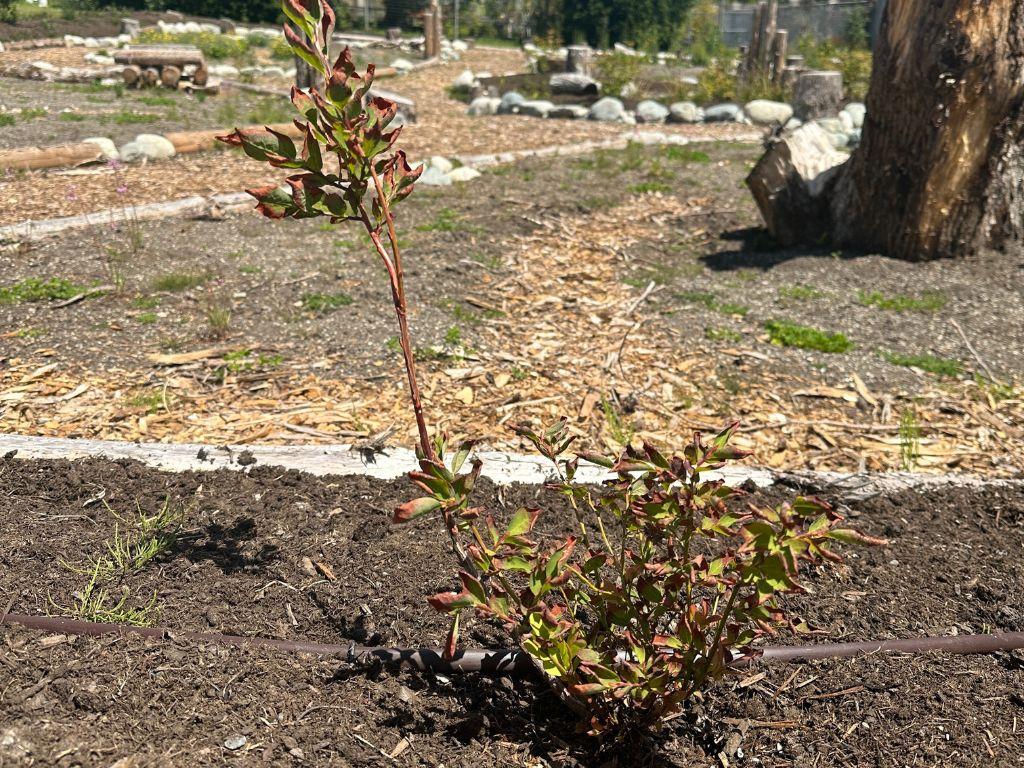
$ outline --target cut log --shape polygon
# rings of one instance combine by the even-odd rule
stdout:
[[[168,88],[176,89],[181,79],[182,73],[180,68],[174,65],[165,65],[160,72],[160,81],[162,86]]]
[[[802,243],[815,243],[827,240],[831,233],[831,225],[829,193],[843,164],[848,156],[834,149],[825,131],[814,123],[810,123],[774,141],[749,175],[746,181],[766,223],[768,229],[779,243],[786,246]]]
[[[980,4],[967,0],[889,0],[877,44],[862,141],[836,189],[833,203],[834,241],[908,260],[969,256],[985,249],[1003,249],[1024,241],[1024,0],[993,0]]]
[[[122,81],[129,87],[137,87],[141,85],[142,75],[143,69],[137,65],[127,65],[122,72]]]
[[[566,62],[566,72],[588,76],[592,75],[594,57],[593,50],[589,45],[575,45],[567,47]]]
[[[799,75],[796,84],[794,96],[794,116],[805,122],[822,117],[835,117],[841,109],[843,102],[843,80],[841,72],[831,71],[809,71]]]
[[[599,91],[599,84],[586,74],[571,72],[553,74],[550,78],[549,83],[550,91],[555,94],[588,95],[597,95]]]
[[[127,65],[137,65],[141,67],[159,67],[170,64],[181,67],[187,65],[205,65],[205,60],[201,51],[197,48],[190,46],[134,46],[126,49],[115,51],[114,56],[115,63]]]
[[[204,64],[196,68],[191,78],[193,83],[200,88],[207,86],[209,81],[209,71],[206,65]]]
[[[141,85],[144,87],[154,87],[160,82],[160,72],[158,68],[154,67],[148,67],[142,70],[141,81]]]
[[[772,70],[772,80],[776,83],[781,83],[784,77],[786,66],[788,47],[788,30],[779,30],[775,33]]]
[[[47,168],[79,165],[84,163],[102,160],[104,156],[101,148],[92,143],[79,143],[44,147],[27,147],[0,151],[0,170],[35,170]]]

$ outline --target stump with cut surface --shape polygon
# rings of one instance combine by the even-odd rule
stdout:
[[[814,123],[809,123],[770,144],[764,155],[749,175],[747,183],[771,233],[783,245],[820,242],[829,238],[831,226],[829,192],[847,156],[834,150],[825,131]]]
[[[820,245],[822,232],[834,244],[911,260],[969,256],[986,249],[1004,249],[1024,242],[1024,0],[888,0],[876,50],[862,141],[810,209],[819,221],[814,227],[787,226],[809,212],[807,200],[799,195],[763,193],[773,188],[774,162],[765,159],[747,179],[769,227],[781,239]],[[827,198],[827,212],[820,203]]]
[[[843,75],[838,71],[808,71],[800,74],[797,78],[794,96],[794,116],[805,122],[822,117],[835,117],[839,112],[843,103]]]

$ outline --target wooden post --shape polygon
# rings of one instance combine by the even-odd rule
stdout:
[[[757,69],[760,56],[760,52],[763,21],[767,12],[767,3],[763,0],[758,5],[754,12],[750,46],[747,57],[747,66],[744,68],[748,76]]]
[[[758,62],[762,71],[766,71],[771,62],[771,57],[774,45],[774,38],[777,28],[778,0],[768,0],[767,8],[763,20],[762,32],[761,36]]]
[[[435,38],[436,28],[434,22],[434,14],[432,8],[429,8],[423,12],[424,42],[424,58],[429,59],[437,55],[438,44]]]
[[[772,79],[776,83],[781,83],[785,70],[788,51],[788,30],[778,30],[775,35]]]

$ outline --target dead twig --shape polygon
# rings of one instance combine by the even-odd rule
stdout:
[[[1004,383],[996,377],[990,368],[971,343],[961,326],[955,319],[951,319],[950,323],[958,333],[963,341],[968,350],[985,373],[989,380],[997,384],[1003,385]]]

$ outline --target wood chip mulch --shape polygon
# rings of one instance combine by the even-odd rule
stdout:
[[[770,347],[725,349],[745,387],[731,396],[717,377],[715,354],[644,310],[655,284],[639,291],[619,282],[624,251],[633,240],[662,236],[665,221],[703,212],[708,200],[684,201],[652,194],[635,203],[581,218],[539,217],[533,234],[521,236],[511,250],[512,275],[498,277],[477,264],[467,301],[490,316],[479,328],[480,348],[460,358],[425,362],[421,367],[428,412],[444,419],[440,426],[498,448],[525,449],[507,426],[523,420],[548,421],[564,413],[587,445],[614,449],[621,441],[642,436],[663,445],[680,446],[694,430],[714,430],[735,419],[743,422],[736,443],[755,452],[752,462],[772,467],[846,471],[901,469],[909,460],[921,471],[1019,477],[1024,469],[1024,401],[1019,389],[1003,400],[973,383],[936,384],[911,392],[872,392],[856,377],[843,387],[777,375],[765,370]],[[151,369],[91,373],[44,361],[11,359],[0,370],[0,431],[63,437],[218,443],[361,442],[388,431],[388,443],[410,445],[415,441],[399,369],[385,369],[370,379],[331,379],[321,373],[333,361],[317,360],[255,372],[225,370],[224,348],[154,357]],[[900,413],[913,407],[922,433],[916,441],[901,438]]]
[[[114,175],[105,167],[29,173],[9,173],[0,179],[0,224],[84,214],[128,204],[143,204],[191,196],[234,191],[279,180],[280,174],[239,154],[222,150],[182,156],[148,164],[127,166]],[[519,51],[470,50],[461,61],[425,68],[401,77],[382,81],[383,87],[417,101],[418,123],[407,126],[400,143],[414,161],[437,154],[448,156],[485,154],[598,141],[621,136],[626,129],[622,125],[589,121],[545,120],[520,116],[468,117],[465,103],[451,98],[446,90],[454,78],[466,68],[497,73],[522,70],[523,58]],[[713,125],[667,125],[636,128],[640,132],[653,131],[678,134],[694,140],[711,141],[751,135],[750,126],[717,124]],[[117,190],[122,185],[128,188],[127,196]]]

